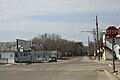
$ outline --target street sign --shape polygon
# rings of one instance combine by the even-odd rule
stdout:
[[[114,26],[109,26],[106,31],[106,36],[110,37],[108,38],[113,38],[117,36],[118,34],[118,29]]]
[[[106,31],[106,36],[107,36],[112,39],[112,48],[113,60],[113,72],[117,72],[115,70],[115,59],[114,46],[115,41],[114,40],[116,39],[114,39],[118,34],[118,29],[114,26],[109,26]]]

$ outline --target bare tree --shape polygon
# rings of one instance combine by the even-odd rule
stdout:
[[[36,50],[46,50],[53,51],[54,50],[61,51],[63,54],[63,56],[65,52],[66,54],[66,51],[69,55],[74,54],[76,55],[81,53],[79,52],[82,52],[83,44],[81,42],[77,43],[76,43],[73,41],[69,41],[65,39],[62,39],[61,36],[60,36],[57,34],[50,34],[44,33],[46,34],[41,34],[33,38],[32,41],[35,45]]]

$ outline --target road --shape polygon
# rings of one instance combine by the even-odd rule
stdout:
[[[109,80],[105,74],[102,70],[103,68],[107,68],[109,66],[106,64],[102,63],[98,63],[91,60],[87,57],[75,57],[69,60],[65,60],[51,63],[36,63],[28,65],[1,65],[0,68],[0,80]],[[97,69],[102,69],[100,70],[95,70]]]

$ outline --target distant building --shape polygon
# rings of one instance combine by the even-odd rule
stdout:
[[[50,57],[55,57],[57,60],[57,58],[61,58],[62,56],[60,52],[56,51],[36,51],[31,44],[33,44],[29,41],[18,39],[17,39],[16,42],[0,42],[0,63],[8,63],[23,62],[38,62],[45,61],[49,61]]]
[[[16,56],[18,53],[22,53],[27,52],[31,50],[30,47],[30,42],[28,41],[23,40],[19,39],[17,39],[16,42],[0,42],[0,63],[15,63],[16,61]]]
[[[15,62],[14,58],[14,54],[17,50],[17,44],[14,42],[0,42],[0,62],[3,63],[14,63]]]

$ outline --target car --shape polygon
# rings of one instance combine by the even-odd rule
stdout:
[[[50,57],[49,60],[49,62],[57,62],[57,58],[55,57]]]

